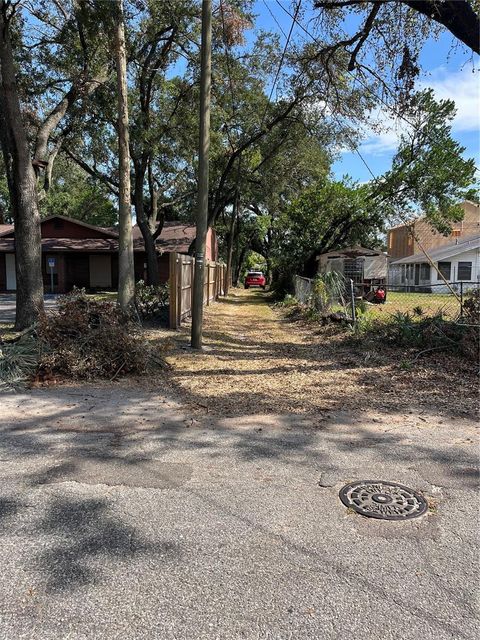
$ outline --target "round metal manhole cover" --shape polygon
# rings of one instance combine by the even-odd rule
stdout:
[[[409,488],[399,484],[390,482],[366,480],[349,484],[341,489],[339,496],[344,505],[367,517],[389,520],[402,520],[417,517],[424,514],[427,510],[428,506],[426,501],[422,495]]]

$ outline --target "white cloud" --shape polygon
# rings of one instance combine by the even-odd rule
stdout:
[[[444,67],[439,67],[431,72],[429,78],[423,79],[417,86],[419,90],[426,88],[433,88],[436,99],[450,99],[454,100],[457,112],[453,122],[452,130],[454,135],[460,133],[470,131],[478,131],[480,127],[479,113],[480,95],[479,72],[473,73],[470,66],[465,66],[461,71],[450,72]],[[404,120],[393,117],[390,111],[385,108],[371,114],[372,128],[366,132],[367,136],[361,146],[363,152],[375,155],[389,154],[397,149],[401,132],[408,129],[408,125]]]
[[[455,102],[457,113],[453,123],[453,130],[458,132],[465,131],[474,131],[479,129],[479,112],[480,92],[479,75],[478,71],[472,72],[471,65],[467,65],[460,71],[451,73],[444,67],[440,67],[432,71],[430,80],[425,80],[420,84],[420,88],[424,88],[431,87],[434,91],[435,95],[437,99],[451,99]]]

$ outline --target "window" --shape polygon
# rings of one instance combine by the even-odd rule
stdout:
[[[451,271],[451,262],[438,262],[438,269],[445,279],[448,280],[450,279]],[[437,280],[442,281],[442,279],[438,273],[437,276]]]
[[[463,281],[470,281],[471,279],[472,267],[472,262],[458,262],[458,280]]]
[[[345,259],[343,265],[344,263],[344,275],[347,280],[352,279],[356,283],[362,283],[364,278],[364,259]]]
[[[420,279],[423,280],[430,280],[430,265],[427,263],[422,263],[420,267]]]

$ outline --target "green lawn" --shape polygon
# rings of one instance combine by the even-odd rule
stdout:
[[[106,291],[104,292],[100,292],[89,294],[87,294],[88,297],[94,300],[103,301],[107,301],[116,302],[118,293],[115,291]]]
[[[422,311],[423,315],[434,315],[441,312],[447,317],[456,318],[460,312],[460,303],[456,297],[451,294],[444,294],[409,292],[387,292],[387,302],[383,305],[368,305],[368,309],[380,316],[386,313],[394,313],[398,311],[412,313],[414,309]]]

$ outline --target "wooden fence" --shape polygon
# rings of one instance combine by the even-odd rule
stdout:
[[[171,253],[169,260],[169,327],[174,329],[179,328],[184,320],[191,316],[195,262],[193,257],[177,253]],[[206,261],[205,270],[204,293],[204,305],[208,305],[219,297],[224,295],[224,286],[226,265],[216,262]]]

